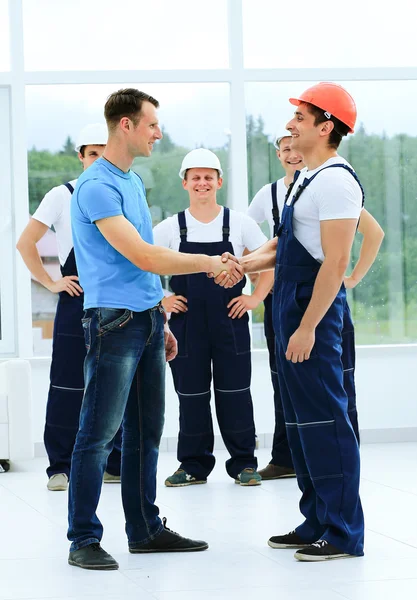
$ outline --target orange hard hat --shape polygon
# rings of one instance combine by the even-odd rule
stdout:
[[[350,128],[350,133],[353,133],[357,115],[356,105],[351,95],[341,86],[337,84],[329,82],[322,82],[312,86],[302,93],[299,98],[289,98],[290,103],[297,106],[304,102],[312,104],[321,109],[331,116],[332,115]]]

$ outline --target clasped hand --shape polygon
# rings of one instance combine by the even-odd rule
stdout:
[[[212,270],[208,273],[208,277],[214,278],[214,282],[222,287],[228,288],[232,287],[244,278],[244,271],[237,258],[229,252],[225,252],[220,256],[215,256],[211,257],[212,265]]]

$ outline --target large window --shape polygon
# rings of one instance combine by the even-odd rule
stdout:
[[[348,3],[339,0],[325,4],[316,4],[308,0],[301,0],[291,5],[269,0],[243,0],[244,54],[245,68],[308,68],[379,67],[400,67],[417,66],[417,54],[415,48],[415,24],[417,16],[417,6],[414,0],[397,0],[396,4],[384,5],[378,0],[352,0]]]
[[[52,71],[74,70],[201,69],[226,68],[228,63],[227,18],[227,3],[222,0],[211,0],[209,5],[191,0],[155,0],[151,3],[147,0],[87,0],[58,1],[54,0],[24,0],[25,68],[29,71],[43,70]]]
[[[2,134],[0,138],[0,191],[0,273],[0,353],[14,353],[14,292],[13,279],[10,267],[13,262],[12,243],[12,232],[11,203],[12,193],[11,170],[11,142],[10,119],[10,102],[9,89],[0,87],[0,130]]]
[[[230,134],[228,103],[229,99],[229,88],[227,84],[128,84],[142,89],[158,99],[161,106],[159,115],[165,137],[156,144],[151,158],[139,158],[134,161],[133,168],[143,178],[154,224],[188,207],[188,194],[184,191],[178,174],[183,157],[191,149],[202,146],[212,149],[219,155],[225,175],[225,184],[218,194],[218,201],[222,204],[227,204],[228,192],[227,177]],[[75,141],[79,130],[87,124],[103,121],[103,107],[108,94],[126,85],[115,85],[28,86],[26,92],[27,105],[28,139],[29,191],[30,213],[34,212],[44,196],[52,187],[77,178],[82,168],[74,150]],[[43,341],[52,337],[56,298],[36,281],[32,281],[32,314],[35,331],[35,352],[43,354],[49,346]],[[54,279],[59,278],[59,265],[53,232],[48,232],[38,245],[45,267]]]
[[[8,0],[0,0],[0,71],[8,71],[10,68],[9,43],[9,29],[8,6]]]
[[[410,118],[408,111],[395,110],[395,106],[406,106],[417,94],[417,82],[340,82],[355,98],[358,108],[358,120],[355,134],[345,139],[340,148],[340,154],[350,162],[358,174],[364,187],[366,196],[365,206],[375,216],[387,234],[375,264],[364,280],[350,294],[350,302],[356,325],[357,343],[365,344],[417,342],[417,247],[416,243],[417,215],[415,208],[415,191],[417,187],[417,120]],[[294,110],[287,100],[309,86],[310,82],[247,84],[246,101],[248,120],[248,156],[249,194],[250,200],[261,186],[284,175],[271,143],[274,133],[283,131]],[[361,235],[357,235],[352,255],[352,262],[357,261]],[[254,321],[261,320],[261,312]]]
[[[349,294],[359,344],[417,343],[417,266],[416,223],[417,122],[413,110],[417,95],[417,57],[414,40],[417,6],[414,0],[399,0],[388,9],[377,0],[338,2],[318,7],[306,0],[290,5],[268,0],[213,0],[209,3],[192,0],[38,0],[0,0],[0,99],[7,108],[0,115],[8,124],[0,130],[0,147],[2,154],[0,213],[1,223],[0,300],[1,327],[0,352],[6,347],[6,337],[15,338],[18,354],[30,353],[27,330],[30,317],[29,282],[20,259],[15,263],[19,275],[13,283],[14,247],[25,221],[52,187],[79,176],[82,168],[73,149],[78,132],[88,123],[103,122],[103,106],[109,93],[119,88],[135,86],[158,98],[164,139],[156,145],[151,158],[135,160],[134,167],[143,178],[154,223],[186,207],[188,199],[177,174],[185,152],[201,145],[218,152],[225,175],[219,201],[238,210],[246,210],[248,200],[266,183],[283,176],[271,142],[275,132],[282,131],[293,110],[287,99],[319,80],[341,81],[357,100],[359,117],[356,133],[343,143],[339,151],[353,164],[366,190],[366,206],[385,229],[385,239],[376,263],[364,282]],[[36,354],[49,352],[56,298],[32,280],[32,301]],[[44,262],[53,277],[60,277],[53,230],[39,244]],[[264,347],[261,306],[253,312],[253,346]],[[19,319],[5,317],[10,296],[5,293],[13,285]],[[26,148],[28,152],[29,212],[26,200]],[[358,234],[353,253],[353,262],[357,258],[360,241]]]

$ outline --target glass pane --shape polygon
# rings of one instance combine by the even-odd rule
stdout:
[[[10,62],[9,39],[9,28],[8,5],[8,0],[0,0],[0,71],[10,71]]]
[[[223,187],[218,194],[218,202],[226,205],[228,192],[227,179],[230,126],[229,119],[229,86],[224,84],[142,84],[135,86],[149,93],[160,101],[159,117],[163,127],[164,138],[156,144],[151,158],[135,159],[134,168],[143,178],[154,224],[188,207],[188,195],[183,189],[178,175],[182,159],[189,150],[202,146],[212,149],[219,157],[225,174]],[[103,121],[103,107],[108,95],[117,89],[128,86],[92,85],[65,85],[59,86],[27,86],[26,91],[28,141],[29,187],[30,213],[34,213],[45,194],[53,187],[78,177],[82,170],[74,148],[74,141],[80,129],[87,124]],[[38,328],[35,338],[35,352],[44,355],[49,351],[56,303],[56,297],[36,282],[32,282],[33,323]],[[55,280],[60,276],[55,235],[51,230],[40,242],[39,247],[45,266]],[[215,113],[216,119],[209,118]]]
[[[227,3],[222,0],[211,0],[210,5],[190,0],[153,0],[120,0],[116,3],[112,0],[60,0],[24,0],[25,58],[26,70],[102,70],[125,69],[199,69],[228,68]],[[215,42],[212,27],[208,27],[209,21],[215,22]]]
[[[414,0],[398,0],[391,10],[383,10],[379,0],[352,0],[349,4],[339,1],[328,4],[315,4],[308,0],[299,0],[295,5],[290,3],[280,3],[275,0],[243,0],[244,54],[246,68],[308,68],[331,67],[397,67],[417,66],[417,55],[415,49],[415,24],[417,16],[417,6]]]
[[[393,106],[413,106],[413,99],[417,99],[417,81],[381,82],[339,82],[348,89],[356,101],[359,115],[355,134],[344,141],[338,151],[352,164],[360,178],[366,193],[365,206],[379,222],[385,232],[385,238],[375,264],[362,282],[349,295],[356,328],[356,340],[358,344],[375,344],[417,342],[417,247],[416,243],[417,213],[415,206],[417,183],[417,121],[409,118],[409,111],[393,111]],[[283,130],[295,108],[288,103],[288,98],[303,92],[312,82],[295,83],[251,83],[246,85],[246,104],[248,123],[248,163],[250,200],[263,185],[283,176],[282,168],[278,162],[272,142],[274,134]],[[352,264],[357,260],[361,237],[357,234],[352,255]],[[261,330],[260,315],[253,326]],[[253,338],[262,338],[260,333]]]

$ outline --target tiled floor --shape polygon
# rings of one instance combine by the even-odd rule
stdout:
[[[120,571],[102,573],[83,570],[67,566],[66,513],[67,494],[63,492],[51,493],[46,490],[45,460],[39,459],[17,465],[19,469],[0,476],[0,600],[18,599],[59,600],[250,600],[256,599],[305,600],[406,600],[417,597],[417,444],[363,445],[362,496],[366,519],[366,554],[364,558],[311,564],[296,562],[292,550],[273,550],[265,543],[271,535],[286,532],[298,524],[298,489],[294,480],[265,482],[257,488],[240,487],[227,477],[223,468],[226,452],[219,452],[217,465],[208,484],[176,489],[164,487],[163,481],[176,467],[175,454],[163,452],[160,457],[158,501],[162,515],[168,517],[168,526],[189,536],[207,540],[211,545],[209,551],[193,554],[175,554],[139,556],[128,554],[118,485],[104,485],[99,514],[105,528],[104,547],[120,562]],[[268,462],[268,451],[259,450],[260,467]]]

